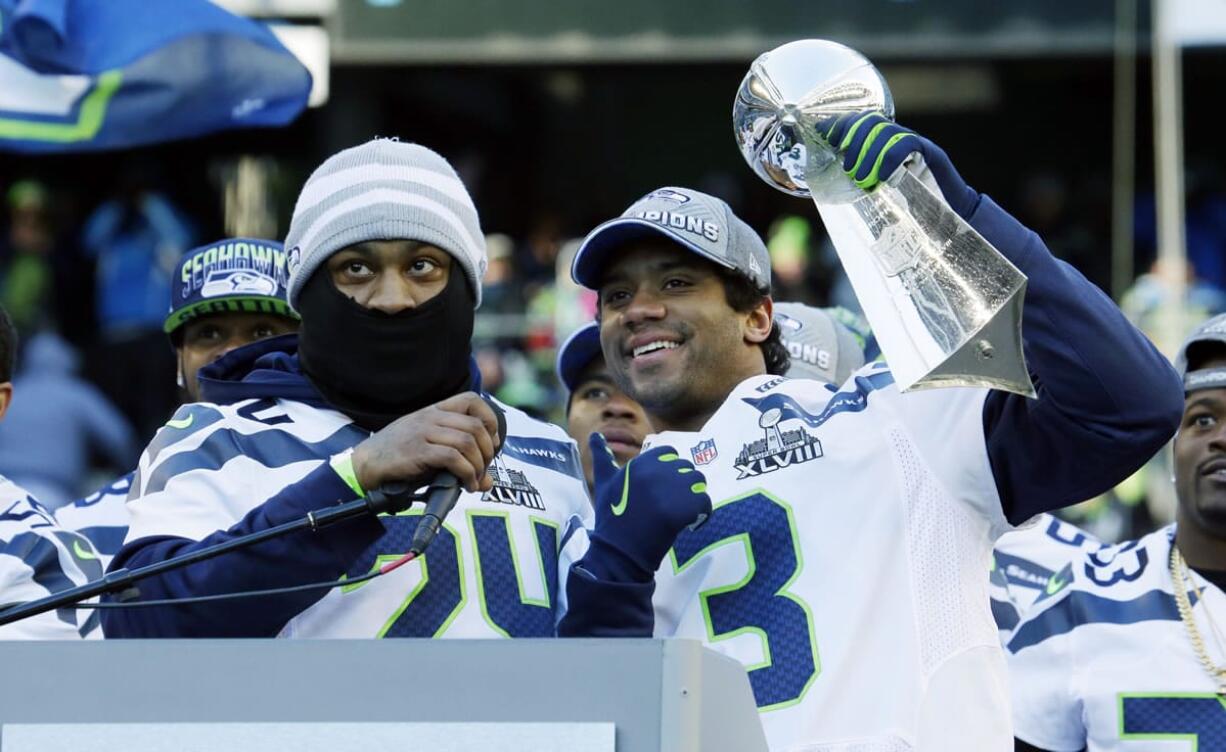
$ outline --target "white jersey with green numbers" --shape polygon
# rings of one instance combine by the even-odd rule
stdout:
[[[1012,749],[1004,658],[989,607],[987,572],[994,539],[1008,529],[985,447],[982,412],[986,390],[956,388],[900,394],[884,364],[866,366],[838,389],[819,382],[758,376],[741,383],[700,431],[657,433],[644,446],[669,444],[705,474],[713,503],[713,515],[698,530],[683,532],[657,574],[655,634],[699,639],[745,664],[772,751],[900,752],[905,750],[987,752]]]
[[[575,444],[560,428],[533,419],[517,409],[504,406],[507,436],[489,471],[494,487],[486,493],[463,492],[424,556],[377,579],[334,589],[287,622],[278,636],[286,638],[440,637],[445,638],[552,637],[565,608],[564,585],[571,561],[564,543],[586,523],[591,511]],[[128,543],[143,537],[170,535],[197,541],[232,526],[264,501],[309,474],[336,453],[358,444],[370,435],[341,413],[291,400],[253,399],[228,405],[198,404],[184,406],[143,454],[128,505],[131,516]],[[402,514],[380,518],[386,533],[335,575],[340,579],[357,578],[406,553],[424,507],[418,503]]]
[[[1073,563],[1070,582],[1055,596],[1040,603],[1012,634],[1008,648],[1016,736],[1034,746],[1055,752],[1206,752],[1226,749],[1226,700],[1216,694],[1217,687],[1197,658],[1177,608],[1169,562],[1174,525],[1140,539],[1082,554]],[[1212,634],[1211,621],[1221,630],[1226,626],[1226,594],[1197,574],[1190,573],[1204,600],[1189,594],[1199,631],[1214,665],[1226,665],[1225,646]]]

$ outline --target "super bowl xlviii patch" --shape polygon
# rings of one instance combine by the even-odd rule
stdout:
[[[545,507],[540,491],[528,481],[527,477],[523,472],[508,468],[496,458],[489,467],[487,472],[493,483],[493,487],[482,496],[482,501],[526,507],[544,511]]]
[[[763,438],[745,445],[733,463],[739,473],[738,480],[768,473],[813,460],[823,456],[821,442],[801,427],[794,430],[781,430],[779,426],[786,420],[800,419],[777,407],[764,410],[760,413],[759,424],[765,434]]]
[[[694,465],[705,465],[710,463],[715,460],[718,454],[714,439],[706,439],[690,449]]]

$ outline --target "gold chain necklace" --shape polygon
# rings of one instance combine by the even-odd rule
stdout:
[[[1170,561],[1170,569],[1174,586],[1174,595],[1178,612],[1187,632],[1189,640],[1198,659],[1207,673],[1211,676],[1217,685],[1217,693],[1221,696],[1226,696],[1226,666],[1216,666],[1211,659],[1196,624],[1188,594],[1190,588],[1195,588],[1199,602],[1204,603],[1203,590],[1197,586],[1187,571],[1187,565],[1177,548],[1172,541]],[[1216,627],[1206,607],[1205,614],[1221,651],[1221,645]]]

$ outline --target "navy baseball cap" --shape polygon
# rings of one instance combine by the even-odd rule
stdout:
[[[559,380],[566,386],[568,392],[573,392],[578,385],[583,371],[598,357],[602,355],[598,324],[593,322],[573,332],[565,341],[559,349],[557,359],[556,368]]]
[[[598,289],[601,272],[608,262],[611,253],[628,242],[646,237],[665,237],[720,266],[735,271],[752,281],[757,288],[764,291],[770,288],[771,272],[769,252],[758,234],[734,213],[724,201],[696,190],[679,187],[664,187],[653,191],[635,202],[618,218],[602,223],[585,237],[572,262],[572,276],[576,282],[590,289]]]
[[[297,321],[300,317],[289,306],[287,299],[287,279],[286,254],[281,243],[269,240],[246,238],[232,238],[196,248],[186,253],[178,265],[172,284],[170,307],[163,330],[170,335],[193,318],[207,314],[238,312],[277,314]]]

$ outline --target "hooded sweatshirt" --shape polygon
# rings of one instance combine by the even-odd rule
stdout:
[[[197,636],[369,637],[386,636],[455,637],[552,636],[564,609],[565,576],[573,553],[587,544],[582,530],[590,511],[576,447],[562,430],[504,405],[508,427],[502,450],[488,470],[495,488],[485,494],[464,492],[431,546],[420,559],[370,583],[339,587],[405,552],[421,507],[394,516],[361,517],[316,531],[300,531],[140,582],[140,599],[192,597],[324,583],[322,588],[169,608],[106,611],[102,622],[108,637]],[[132,569],[302,518],[309,512],[359,498],[331,466],[330,459],[366,439],[370,434],[330,407],[299,369],[294,334],[238,348],[200,372],[203,403],[186,405],[161,429],[140,459],[129,502],[132,519],[126,542],[110,567]]]

